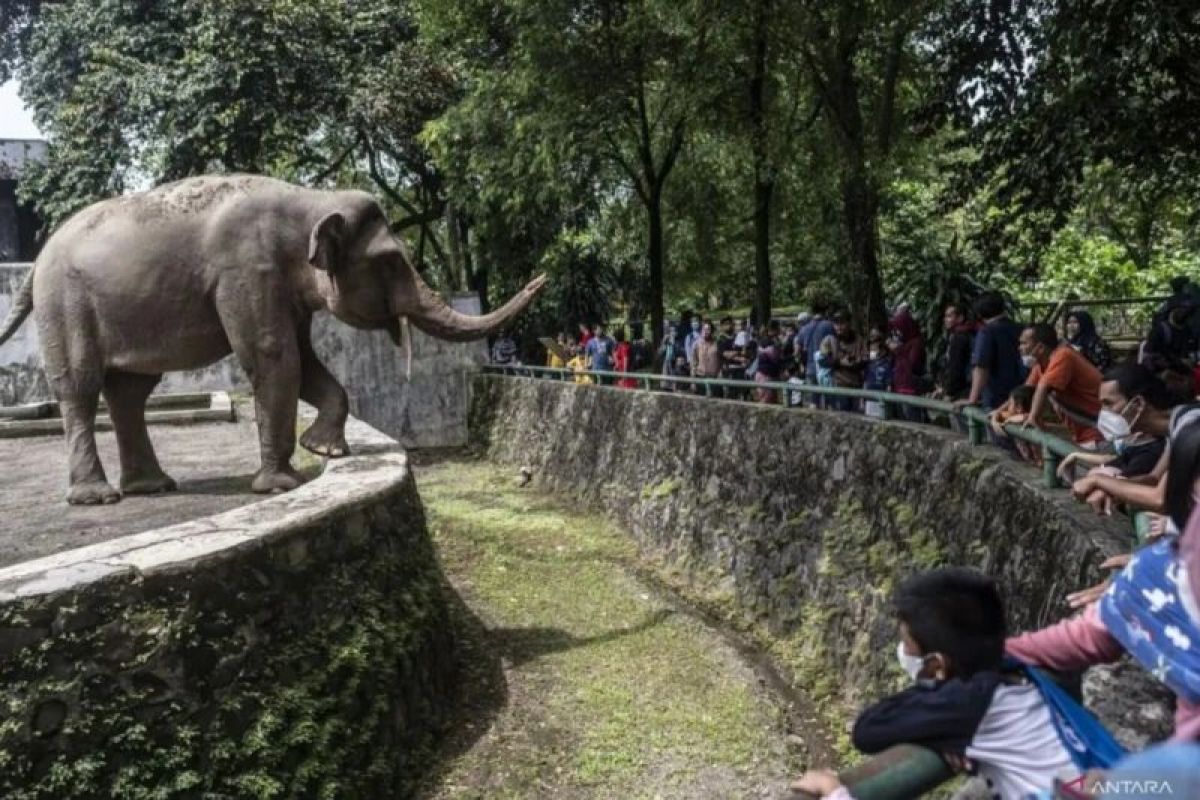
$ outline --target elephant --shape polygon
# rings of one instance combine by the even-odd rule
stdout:
[[[545,283],[545,275],[536,277],[498,310],[476,317],[455,312],[420,278],[376,200],[366,192],[310,189],[260,175],[199,176],[95,203],[72,216],[48,238],[0,331],[0,344],[34,313],[49,384],[60,405],[69,456],[69,504],[116,503],[123,495],[172,491],[177,485],[161,468],[146,430],[145,402],[165,371],[195,370],[234,353],[253,387],[261,463],[250,488],[259,493],[289,491],[304,481],[290,463],[295,447],[298,398],[315,406],[318,415],[298,440],[308,451],[334,458],[349,454],[344,432],[349,406],[346,392],[315,355],[310,334],[312,315],[323,308],[354,328],[386,330],[396,344],[409,352],[408,321],[433,337],[463,341],[481,338],[508,324],[532,302]],[[119,492],[109,484],[97,452],[93,427],[101,392],[107,402],[117,440],[121,472]]]

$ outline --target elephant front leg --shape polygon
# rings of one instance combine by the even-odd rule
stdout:
[[[252,491],[260,493],[271,493],[288,491],[301,485],[306,479],[292,467],[290,461],[295,449],[297,406],[300,382],[299,360],[293,345],[291,352],[267,357],[260,353],[252,380],[255,396],[256,421],[259,433],[261,465],[252,482]]]
[[[259,493],[286,492],[301,485],[305,479],[289,463],[295,450],[297,406],[301,380],[300,357],[295,325],[281,296],[283,288],[273,274],[261,276],[261,283],[248,292],[238,285],[227,294],[218,292],[218,312],[233,351],[248,376],[254,391],[256,420],[259,436],[261,465],[252,482],[252,490]]]
[[[350,451],[345,439],[344,429],[348,414],[348,399],[344,389],[320,361],[312,347],[306,325],[299,339],[301,371],[300,398],[317,408],[317,416],[314,422],[300,437],[300,445],[318,455],[334,458],[348,455]]]

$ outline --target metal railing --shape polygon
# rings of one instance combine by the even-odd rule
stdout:
[[[903,419],[898,409],[905,408],[919,409],[947,418],[958,418],[966,426],[968,440],[974,445],[987,443],[988,413],[977,407],[956,407],[953,402],[925,397],[872,390],[777,382],[763,382],[684,376],[672,376],[653,373],[605,371],[521,365],[488,364],[483,367],[485,372],[514,376],[535,377],[579,383],[581,378],[597,382],[633,381],[638,389],[648,391],[686,387],[694,390],[701,388],[705,396],[711,396],[713,388],[727,388],[751,392],[755,390],[768,390],[775,394],[777,404],[793,408],[789,401],[792,394],[825,398],[847,398],[878,403],[882,410],[882,419],[889,420]],[[1039,429],[1012,424],[1004,425],[1004,432],[1012,438],[1040,448],[1043,465],[1043,484],[1049,488],[1058,488],[1062,485],[1057,470],[1063,458],[1081,449],[1072,443]],[[737,402],[743,402],[740,397],[722,397]]]
[[[1066,300],[1017,304],[1017,310],[1020,317],[1031,322],[1043,322],[1055,326],[1065,336],[1066,321],[1072,310],[1085,310],[1091,314],[1100,335],[1109,341],[1140,340],[1145,336],[1156,310],[1169,298],[1165,296],[1123,298],[1103,300]]]

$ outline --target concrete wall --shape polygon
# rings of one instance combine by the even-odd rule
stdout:
[[[346,437],[357,455],[330,463],[322,476],[294,491],[214,516],[126,536],[0,570],[0,797],[45,800],[122,797],[268,797],[405,798],[425,772],[458,692],[458,662],[448,597],[406,456],[396,443],[352,418]]]
[[[314,342],[324,363],[346,388],[350,397],[351,413],[410,447],[458,446],[466,443],[469,378],[487,358],[486,342],[454,343],[436,340],[413,329],[412,380],[405,380],[402,354],[385,333],[360,331],[350,328],[324,312],[314,320]],[[13,338],[0,347],[0,406],[48,399],[50,395],[42,370],[35,325],[31,316]],[[249,389],[243,372],[231,356],[203,370],[167,374],[158,389],[159,393]],[[31,265],[0,265],[0,320],[6,315],[13,299]],[[451,304],[460,312],[478,314],[479,300],[474,294],[451,297]]]
[[[1065,615],[1064,594],[1097,581],[1099,560],[1129,548],[1128,526],[1098,518],[1063,492],[1043,489],[1036,470],[1014,463],[991,447],[971,447],[963,438],[937,428],[878,421],[859,416],[483,374],[474,381],[472,433],[493,460],[531,467],[538,483],[604,509],[622,523],[664,575],[719,614],[762,634],[765,643],[791,671],[798,688],[835,712],[839,725],[871,699],[896,688],[901,680],[894,653],[898,635],[889,604],[892,591],[902,577],[937,564],[971,565],[997,577],[1006,597],[1014,630],[1038,628]],[[1101,672],[1100,713],[1130,743],[1165,735],[1171,727],[1161,688],[1137,669],[1119,677]]]
[[[42,227],[43,223],[29,204],[19,202],[17,198],[19,180],[27,165],[44,160],[47,152],[47,142],[40,140],[16,139],[0,139],[0,262],[32,259],[36,256],[37,244],[36,237]]]

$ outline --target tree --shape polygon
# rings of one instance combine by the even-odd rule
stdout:
[[[498,7],[473,0],[463,0],[449,9],[426,9],[441,22],[444,42],[460,42],[460,57],[485,54],[472,80],[470,105],[493,104],[503,109],[512,128],[533,130],[543,143],[536,153],[550,172],[567,175],[583,167],[601,183],[591,186],[592,193],[629,192],[645,210],[648,305],[655,339],[661,337],[664,321],[664,271],[667,260],[664,218],[664,191],[705,96],[704,70],[708,67],[717,7],[707,3],[638,0],[585,3],[574,0],[513,0]],[[596,170],[595,157],[605,161],[605,171]]]
[[[998,212],[981,232],[996,253],[1014,247],[1014,236],[1023,230],[1043,248],[1069,217],[1098,170],[1115,170],[1128,208],[1141,205],[1140,222],[1112,219],[1114,231],[1137,263],[1146,264],[1155,206],[1190,190],[1200,169],[1200,78],[1192,63],[1200,41],[1200,6],[1183,0],[1021,0],[1004,4],[953,0],[934,17],[925,34],[936,57],[941,86],[930,108],[967,131],[980,157],[964,171],[960,199],[966,192],[987,192]]]
[[[91,201],[131,188],[210,171],[249,171],[316,183],[369,186],[383,193],[397,231],[417,229],[417,255],[422,257],[428,240],[443,265],[448,259],[432,232],[444,209],[439,176],[416,138],[427,120],[439,114],[456,96],[455,76],[422,45],[413,19],[404,6],[388,0],[363,0],[350,9],[340,0],[258,0],[143,2],[65,0],[24,4],[22,13],[0,18],[4,64],[16,63],[24,97],[52,141],[47,163],[30,173],[23,190],[53,224]]]
[[[917,31],[934,4],[930,2],[840,0],[834,3],[808,3],[808,32],[803,51],[823,103],[824,111],[840,153],[842,204],[849,250],[851,307],[863,323],[880,324],[887,319],[879,263],[878,221],[882,175],[891,161],[904,130],[901,117],[905,109],[901,96],[905,81],[920,63],[914,38]]]

